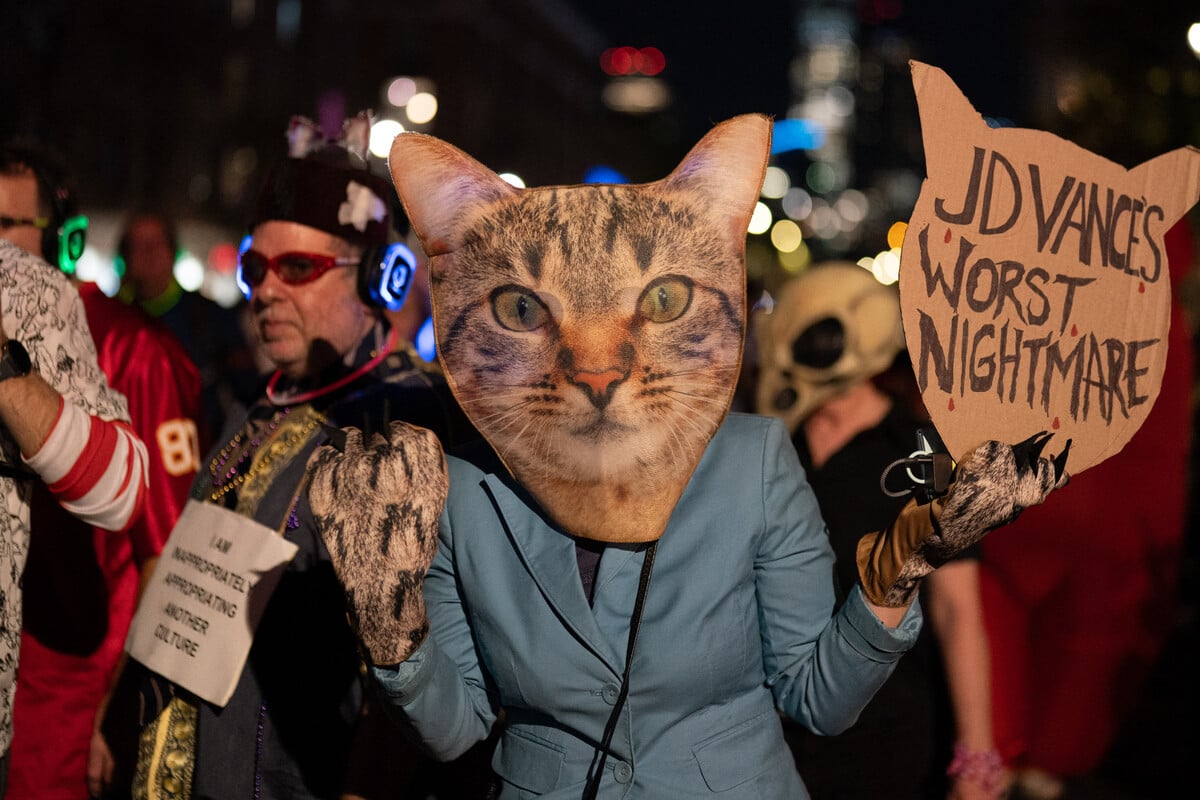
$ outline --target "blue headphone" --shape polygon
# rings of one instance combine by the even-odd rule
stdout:
[[[360,298],[369,305],[397,312],[403,305],[413,281],[417,267],[416,257],[405,244],[397,242],[381,247],[370,248],[364,254],[357,268],[357,284]],[[248,301],[252,295],[252,289],[243,277],[241,257],[251,247],[252,237],[248,235],[243,239],[239,248],[237,270],[234,280]]]

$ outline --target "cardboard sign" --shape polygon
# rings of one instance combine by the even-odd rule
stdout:
[[[987,439],[1016,443],[1041,430],[1056,433],[1048,452],[1059,452],[1068,438],[1073,440],[1067,470],[1076,474],[1120,451],[1145,420],[1159,392],[1167,355],[1166,337],[1170,316],[1170,285],[1163,235],[1200,198],[1200,149],[1183,147],[1128,170],[1047,132],[989,128],[944,71],[912,61],[928,171],[906,233],[900,266],[900,290],[906,342],[924,402],[953,457],[960,457]]]
[[[297,547],[263,525],[224,508],[190,499],[170,536],[132,622],[125,650],[140,662],[207,701],[223,707],[234,691],[266,604]]]

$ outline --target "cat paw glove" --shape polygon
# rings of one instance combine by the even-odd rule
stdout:
[[[354,428],[331,431],[330,442],[313,453],[307,465],[309,476],[308,501],[348,601],[349,619],[369,661],[375,665],[393,665],[405,660],[425,639],[429,625],[423,598],[423,581],[438,548],[438,522],[448,492],[448,479],[441,444],[432,432],[400,422],[392,422],[386,439],[377,432],[364,443],[362,432]]]
[[[864,593],[871,602],[882,607],[903,607],[910,602],[923,577],[981,539],[989,531],[1013,521],[1026,508],[1043,502],[1050,492],[1068,482],[1065,465],[1070,446],[1069,439],[1061,454],[1052,459],[1040,456],[1052,434],[1042,432],[1014,446],[994,441],[986,442],[967,454],[958,465],[955,479],[946,496],[920,506],[912,499],[888,528],[862,537],[857,547],[857,565]]]

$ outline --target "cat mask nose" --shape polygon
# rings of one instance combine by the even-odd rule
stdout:
[[[618,385],[624,382],[628,375],[614,369],[599,372],[578,371],[568,377],[569,381],[580,388],[596,408],[602,410],[610,401]]]

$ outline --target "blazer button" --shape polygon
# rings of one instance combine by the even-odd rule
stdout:
[[[614,777],[617,782],[622,784],[626,784],[632,779],[633,771],[631,765],[626,762],[618,762],[614,768]]]
[[[602,689],[602,696],[605,702],[610,705],[615,705],[619,695],[620,689],[616,684],[609,683],[604,685]]]

